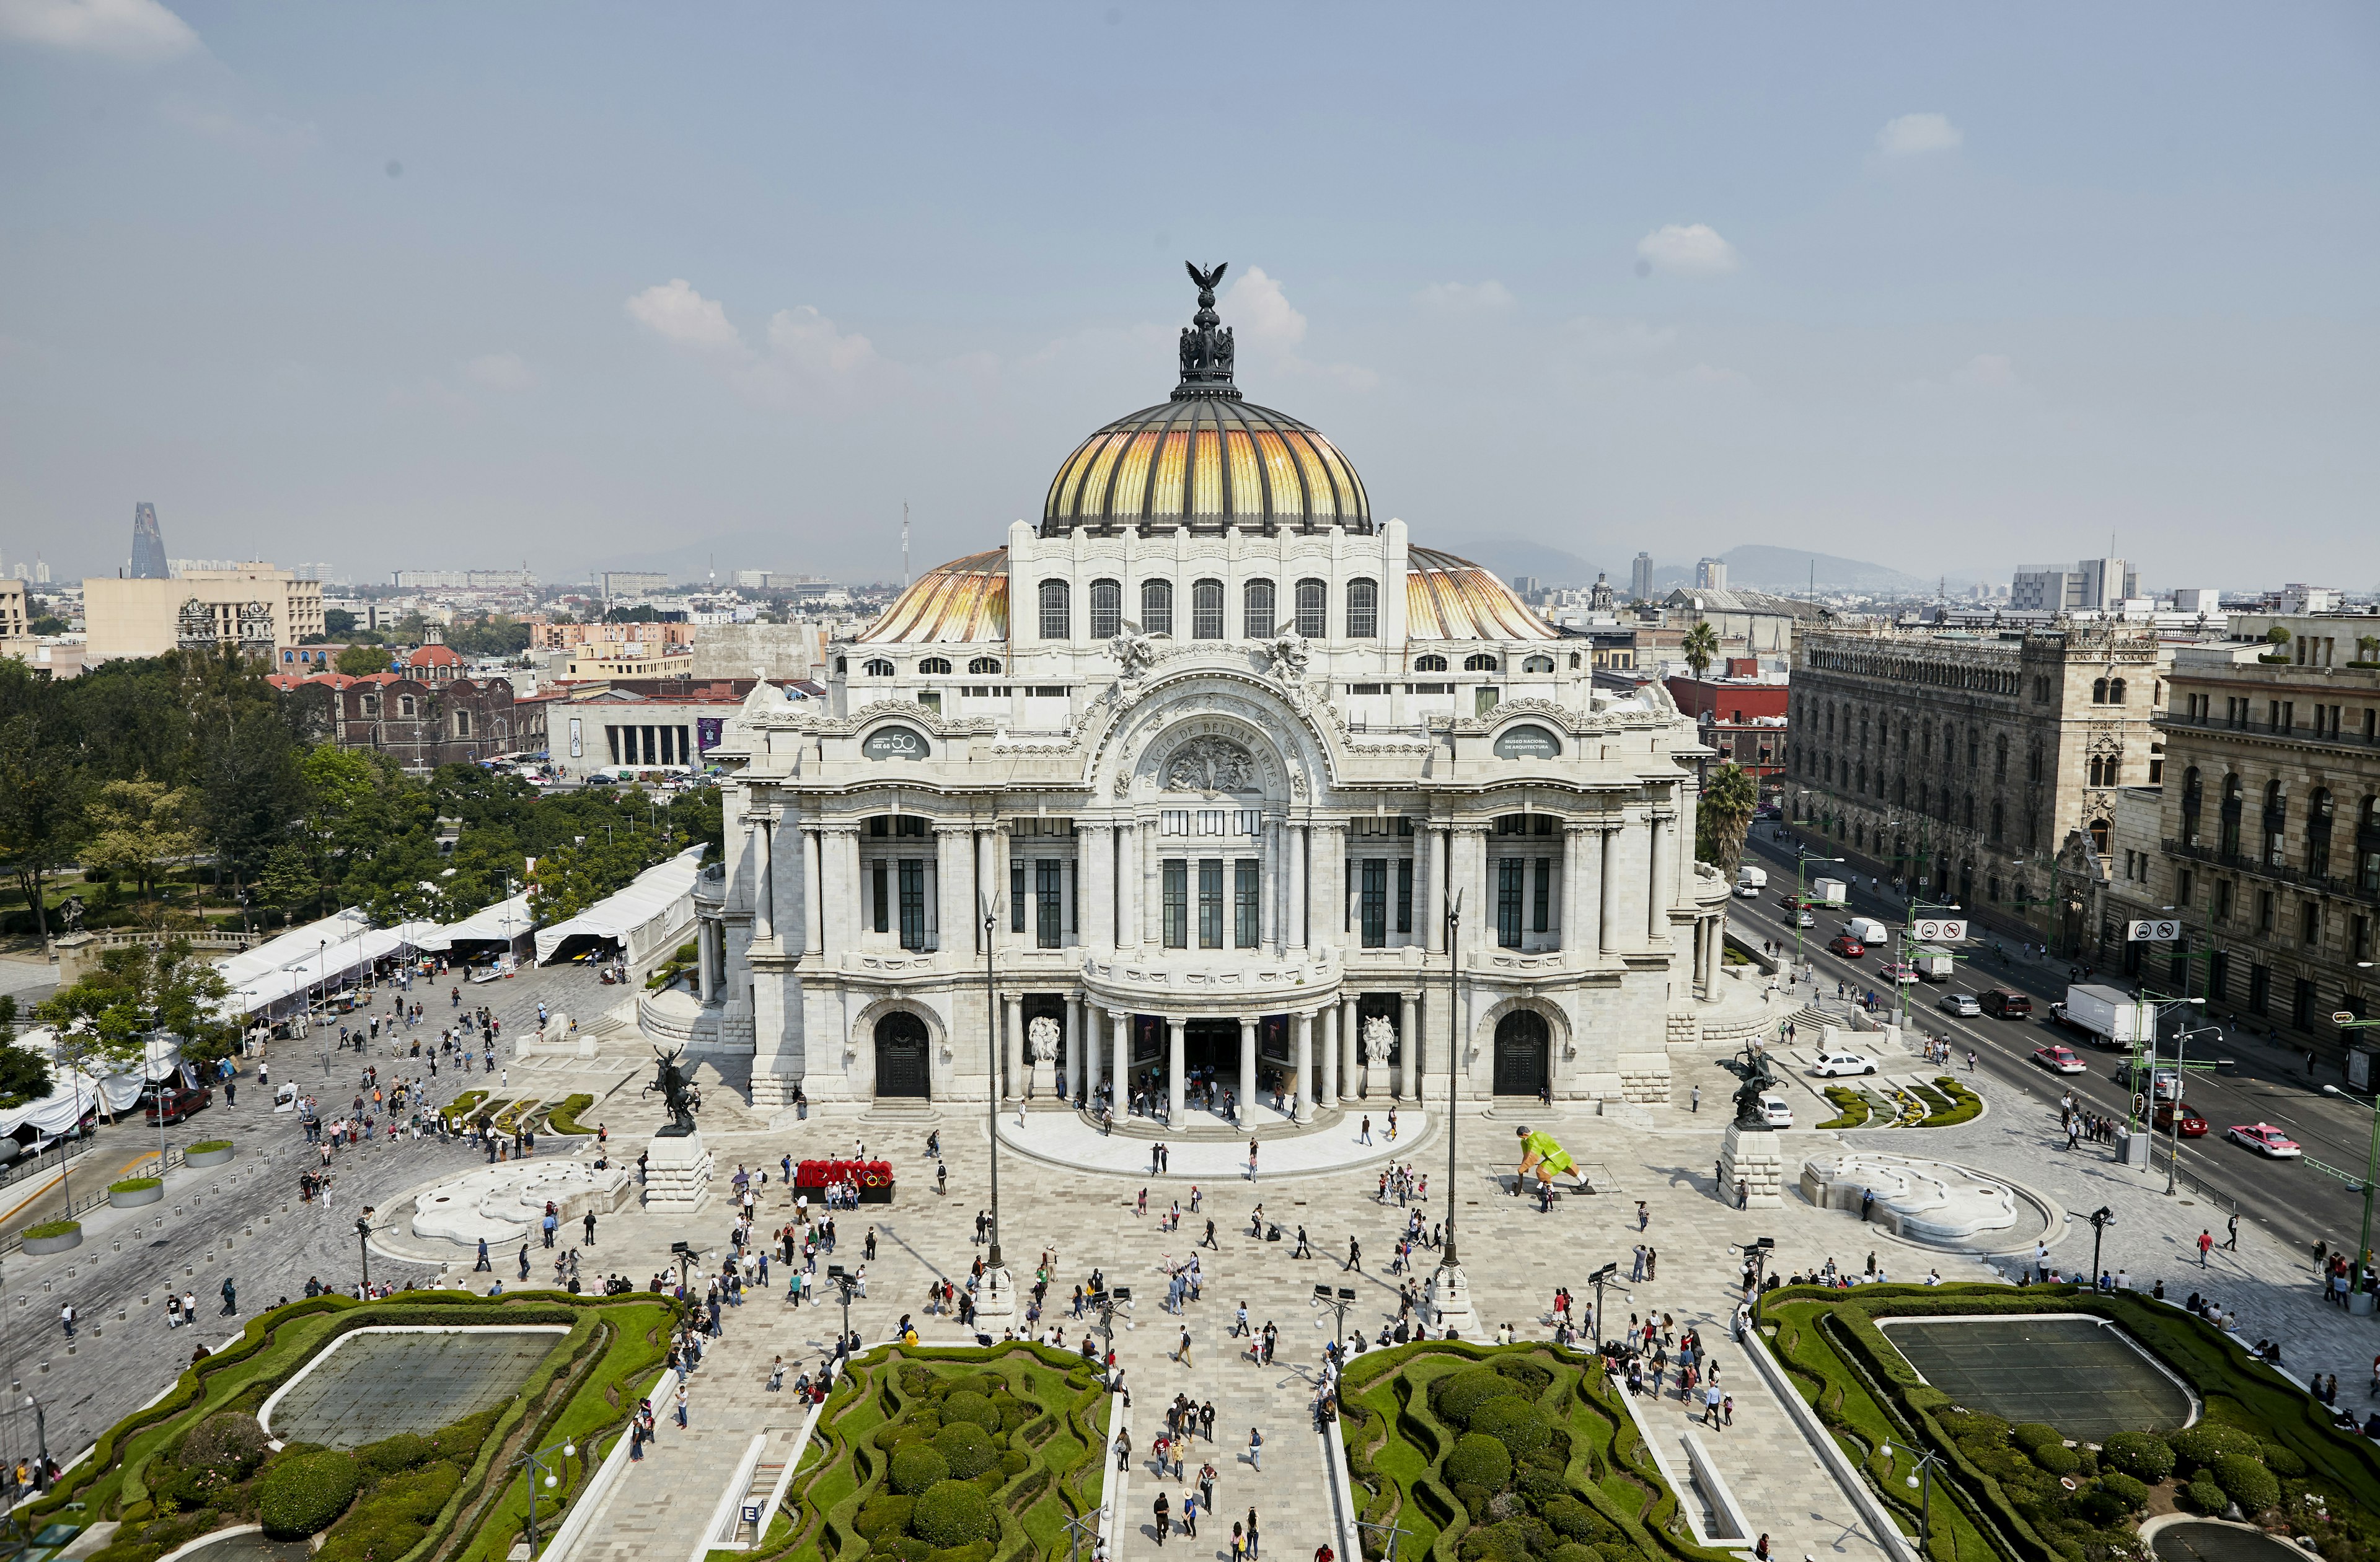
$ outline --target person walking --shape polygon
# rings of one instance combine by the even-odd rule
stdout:
[[[1155,1496],[1152,1507],[1156,1543],[1161,1548],[1164,1544],[1171,1529],[1170,1506],[1166,1495],[1161,1490]]]
[[[1256,1472],[1261,1473],[1261,1455],[1263,1440],[1260,1431],[1257,1427],[1251,1426],[1247,1453],[1248,1462]]]
[[[2208,1267],[2208,1255],[2214,1244],[2210,1230],[2203,1229],[2196,1243],[2200,1255],[2202,1268]]]
[[[77,1314],[72,1302],[61,1305],[60,1319],[65,1337],[70,1340],[76,1338],[77,1321]]]
[[[1360,1244],[1356,1238],[1351,1235],[1346,1269],[1353,1272],[1362,1272]]]
[[[674,1392],[674,1412],[677,1423],[681,1429],[686,1429],[689,1423],[689,1395],[686,1384],[682,1375]]]
[[[583,1216],[583,1234],[582,1245],[590,1248],[595,1244],[595,1236],[597,1226],[597,1217],[591,1208]]]
[[[1177,1349],[1172,1358],[1186,1368],[1191,1366],[1191,1357],[1192,1342],[1191,1335],[1185,1325],[1181,1328]]]
[[[2237,1252],[2239,1243],[2240,1217],[2236,1210],[2229,1215],[2227,1224],[2227,1239],[2223,1245],[2226,1251]]]

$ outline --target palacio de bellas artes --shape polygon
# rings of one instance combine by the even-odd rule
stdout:
[[[1427,1101],[1667,1101],[1670,1047],[1757,1029],[1761,1007],[1720,1005],[1721,926],[1731,887],[1693,854],[1702,745],[1658,681],[1624,696],[1595,688],[1584,641],[1564,638],[1489,570],[1429,547],[1377,507],[1353,460],[1323,432],[1244,395],[1208,272],[1170,399],[1107,423],[1057,464],[1038,524],[1016,521],[1001,545],[928,571],[832,660],[826,701],[792,702],[761,684],[727,736],[726,865],[697,890],[709,970],[694,1055],[749,1061],[753,1104],[934,1108],[987,1099],[1114,1114],[1118,1130],[1264,1141]]]

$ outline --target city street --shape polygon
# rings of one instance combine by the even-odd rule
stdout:
[[[2193,1047],[2190,1057],[2222,1056],[2237,1060],[2232,1070],[2190,1072],[2184,1099],[2209,1119],[2208,1135],[2182,1142],[2180,1191],[2187,1196],[2189,1177],[2301,1252],[2318,1241],[2351,1250],[2357,1240],[2364,1206],[2361,1194],[2300,1163],[2270,1160],[2221,1137],[2230,1124],[2264,1121],[2281,1126],[2315,1158],[2353,1171],[2365,1166],[2371,1141],[2371,1117],[2353,1104],[2325,1096],[2304,1078],[2301,1055],[2231,1031],[2219,1049]],[[1946,984],[1920,983],[1910,991],[1911,1021],[1916,1031],[1949,1039],[1961,1059],[1972,1047],[1984,1074],[2051,1105],[2070,1089],[2091,1111],[2124,1118],[2132,1093],[2113,1077],[2125,1054],[2091,1047],[2076,1034],[2048,1021],[2048,1004],[2064,998],[2070,961],[1996,955],[1993,937],[1984,934],[1961,950],[1958,973]],[[1839,980],[1853,994],[1876,991],[1879,1016],[1889,991],[1882,968],[1892,957],[1875,951],[1852,962],[1828,953],[1825,946],[1847,914],[1871,915],[1898,929],[1907,911],[1899,896],[1870,891],[1862,878],[1846,910],[1816,912],[1816,926],[1801,931],[1803,957],[1815,969],[1820,993],[1830,998]],[[1737,898],[1730,926],[1749,939],[1780,938],[1790,954],[1795,935],[1783,902],[1795,891],[1793,844],[1773,839],[1771,821],[1757,821],[1747,843],[1748,858],[1767,866],[1770,884],[1757,900]],[[1960,1019],[1935,1006],[1947,992],[1974,993],[2001,986],[2031,995],[2035,1013],[2030,1020]],[[2053,1074],[2031,1059],[2034,1049],[2049,1045],[2070,1045],[2091,1067],[2082,1075]],[[2153,1168],[2136,1174],[2164,1187],[2170,1138],[2158,1139]],[[2095,974],[2086,979],[2131,989],[2122,978]],[[1811,867],[1809,880],[1829,873],[1851,878],[1837,867]]]

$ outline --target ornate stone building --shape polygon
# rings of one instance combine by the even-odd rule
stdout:
[[[1955,900],[1984,923],[2074,952],[2084,940],[2093,858],[2104,857],[2119,789],[2159,781],[2166,765],[2155,718],[2172,649],[2149,633],[2077,624],[2054,629],[1985,632],[1833,629],[1804,632],[1794,644],[1790,719],[1787,813],[1808,843],[1865,875],[1900,879],[1931,898]]]
[[[1014,524],[1002,547],[957,560],[920,578],[830,664],[825,699],[794,703],[763,684],[722,744],[729,862],[698,889],[705,1005],[697,1048],[750,1060],[755,1101],[971,1100],[1123,1083],[1183,1120],[1186,1098],[1205,1084],[1258,1099],[1279,1080],[1303,1120],[1342,1102],[1443,1099],[1451,1068],[1465,1096],[1667,1097],[1669,1045],[1698,1038],[1718,964],[1728,885],[1694,861],[1696,733],[1658,686],[1624,698],[1594,689],[1586,643],[1563,637],[1486,569],[1410,543],[1403,522],[1378,519],[1354,466],[1315,429],[1241,398],[1206,280],[1172,399],[1102,427],[1057,466],[1039,525]]]

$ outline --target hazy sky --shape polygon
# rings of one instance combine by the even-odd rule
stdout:
[[[1075,4],[1034,6],[159,5],[156,0],[0,0],[0,557],[105,573],[125,560],[134,502],[155,502],[172,554],[324,561],[359,579],[399,566],[532,566],[551,579],[644,561],[892,575],[905,499],[920,564],[997,542],[1084,434],[1171,390],[1174,333],[1195,307],[1183,260],[1225,260],[1245,394],[1322,427],[1364,472],[1376,507],[1443,546],[1530,537],[1620,572],[1640,546],[1667,561],[1762,541],[1955,574],[2119,548],[2154,585],[2379,579],[2380,11],[2358,5],[1483,6]]]

